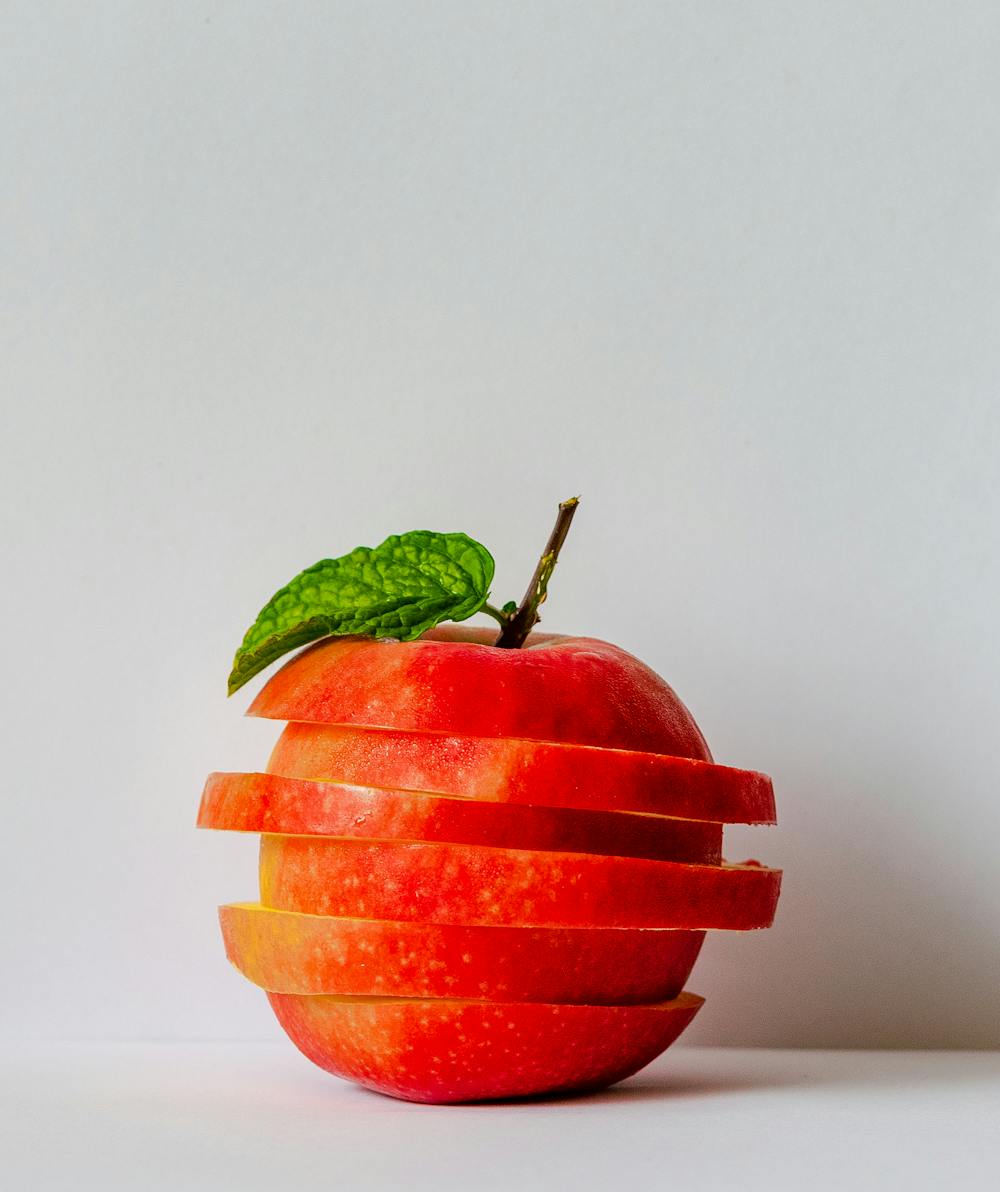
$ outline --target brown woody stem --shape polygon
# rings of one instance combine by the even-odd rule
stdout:
[[[579,502],[578,496],[561,502],[554,527],[523,598],[517,609],[508,619],[495,643],[499,648],[518,648],[522,646],[535,624],[539,622],[538,608],[546,599],[547,587]]]

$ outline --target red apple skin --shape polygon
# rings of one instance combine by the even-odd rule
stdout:
[[[261,903],[251,928],[228,919],[227,947],[243,969],[267,984],[281,984],[267,995],[284,1029],[306,1055],[327,1070],[398,1098],[440,1103],[589,1090],[612,1084],[644,1066],[680,1034],[702,1002],[688,993],[666,1003],[640,1002],[647,971],[673,991],[706,928],[751,929],[771,924],[782,875],[766,869],[465,842],[265,833],[261,845]],[[250,714],[290,720],[268,770],[296,781],[413,789],[422,798],[455,796],[514,809],[636,813],[710,823],[774,821],[773,795],[767,778],[716,766],[693,718],[673,690],[648,667],[618,647],[592,639],[534,635],[520,651],[493,648],[496,631],[451,626],[409,644],[338,638],[319,643],[287,662],[254,699]],[[607,929],[621,948],[682,941],[672,958],[607,959]],[[297,809],[298,822],[331,823],[329,810],[318,803]],[[288,823],[269,798],[256,823],[264,828]],[[407,996],[346,995],[366,982],[380,994],[387,980]],[[427,813],[425,832],[455,831],[456,820]],[[589,979],[594,997],[566,1005],[549,994],[570,995]],[[383,804],[383,827],[417,811]],[[486,929],[512,937],[503,947],[472,938]],[[572,933],[566,945],[538,942],[537,931]],[[262,925],[271,911],[300,912],[277,927]],[[405,953],[400,932],[423,933]],[[469,934],[455,976],[459,932]],[[379,957],[366,971],[363,956]]]
[[[456,925],[324,917],[277,911],[249,903],[220,907],[220,922],[229,960],[248,980],[272,993],[487,999],[496,1001],[596,1004],[631,1004],[667,1001],[680,993],[701,948],[704,932],[605,928],[546,928]]]
[[[269,993],[268,998],[280,1023],[297,1047],[321,1068],[366,1087],[405,1100],[437,1104],[504,1099],[542,1094],[592,1091],[616,1083],[644,1067],[674,1041],[699,1009],[703,1000],[689,993],[659,1005],[601,1006],[435,1000],[349,999]]]
[[[514,737],[674,755],[711,761],[710,751],[692,716],[671,687],[645,664],[618,647],[596,639],[533,634],[521,649],[495,649],[496,631],[459,625],[439,628],[412,642],[379,641],[366,638],[330,638],[294,656],[267,683],[250,705],[249,714],[291,721],[360,725],[481,737]]]
[[[629,812],[725,823],[774,823],[775,809],[771,780],[766,775],[673,756],[512,739],[482,738],[341,726],[293,723],[286,726],[271,755],[267,771],[289,777],[435,792],[486,801]]]
[[[481,802],[404,791],[305,781],[268,774],[215,773],[206,782],[198,820],[200,827],[274,834],[317,835],[351,838],[420,840],[551,851],[579,852],[714,864],[721,860],[722,826],[718,824],[607,812]]]
[[[357,841],[317,837],[263,835],[260,856],[260,900],[266,907],[319,915],[454,923],[578,927],[632,927],[746,930],[767,927],[772,921],[780,887],[780,872],[759,866],[703,866],[642,859],[488,848],[482,846],[394,841]]]

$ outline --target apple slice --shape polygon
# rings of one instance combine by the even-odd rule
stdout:
[[[253,903],[219,907],[220,922],[228,958],[249,981],[271,992],[302,994],[378,995],[596,1004],[639,1003],[675,998],[690,973],[704,939],[704,932],[647,929],[474,926],[327,917],[272,910]]]
[[[286,726],[271,755],[267,770],[287,777],[412,789],[499,802],[635,812],[725,823],[774,823],[775,809],[771,780],[763,774],[673,756],[511,739],[467,737],[338,726],[293,723]]]
[[[671,687],[650,668],[619,647],[597,639],[535,634],[519,649],[495,649],[497,630],[455,625],[438,628],[411,642],[342,637],[323,640],[292,658],[264,686],[249,707],[249,714],[274,719],[373,726],[489,737],[515,737],[662,753],[711,760],[710,752],[692,716]]]
[[[780,886],[780,872],[759,866],[708,866],[630,858],[492,848],[473,845],[385,841],[358,841],[318,837],[263,835],[260,856],[260,901],[270,908],[322,915],[451,923],[581,927],[642,927],[743,930],[767,927],[772,921]]]
[[[623,813],[480,802],[413,792],[306,781],[259,773],[214,773],[205,784],[198,820],[200,827],[265,833],[317,835],[374,839],[404,839],[477,844],[489,846],[630,856],[714,864],[721,859],[722,825]]]
[[[704,999],[688,993],[659,1004],[603,1006],[452,1000],[330,997],[269,993],[268,998],[281,1025],[301,1052],[328,1072],[397,1098],[432,1103],[490,1100],[547,1093],[597,1090],[632,1075],[667,1048],[691,1021]]]

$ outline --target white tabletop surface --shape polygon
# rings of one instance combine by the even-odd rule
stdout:
[[[0,1075],[0,1168],[4,1187],[21,1192],[52,1189],[195,1190],[423,1189],[490,1190],[676,1189],[680,1192],[720,1189],[813,1192],[817,1189],[949,1189],[1000,1189],[1000,1053],[789,1051],[677,1048],[617,1089],[587,1098],[485,1106],[435,1107],[412,1105],[368,1093],[323,1074],[283,1043],[47,1043],[5,1048]]]

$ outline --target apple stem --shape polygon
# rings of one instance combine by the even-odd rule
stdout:
[[[524,596],[516,609],[505,622],[495,644],[499,648],[519,648],[523,645],[531,630],[540,620],[538,609],[547,597],[547,587],[579,502],[579,497],[573,497],[560,503],[557,519]]]

